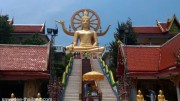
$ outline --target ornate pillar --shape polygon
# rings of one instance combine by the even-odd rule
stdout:
[[[136,79],[132,79],[131,83],[130,86],[131,84],[130,93],[130,97],[129,101],[136,101],[137,89],[137,80]]]
[[[171,80],[174,84],[176,86],[177,96],[178,101],[180,101],[180,75],[177,76],[173,77],[172,76]]]
[[[24,97],[31,98],[32,97],[36,97],[36,95],[40,86],[41,82],[38,80],[27,80],[26,82],[25,80],[24,89]]]

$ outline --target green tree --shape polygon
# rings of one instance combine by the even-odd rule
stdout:
[[[9,37],[9,42],[7,43],[12,44],[17,44],[21,43],[19,39],[12,35]]]
[[[112,41],[110,44],[110,50],[111,60],[112,58],[110,65],[111,68],[116,69],[117,65],[117,61],[118,51],[118,45],[116,41]]]
[[[73,55],[72,53],[68,53],[67,55],[66,53],[66,57],[65,64],[67,65],[68,64],[70,59]]]
[[[118,28],[117,26],[116,31],[118,32],[114,33],[114,36],[117,36],[119,40],[122,40],[120,41],[127,45],[136,45],[137,43],[136,34],[132,27],[132,23],[130,18],[125,22],[119,23],[118,21]],[[111,62],[110,66],[109,66],[112,71],[113,71],[114,75],[115,75],[116,72],[115,71],[117,66],[118,50],[118,45],[116,41],[112,41],[110,44],[110,54],[112,58],[111,59],[112,62]]]
[[[117,32],[113,35],[117,36],[119,39],[120,40],[122,40],[120,41],[127,45],[136,45],[137,44],[137,40],[135,31],[134,31],[132,26],[132,22],[130,18],[128,18],[128,20],[124,23],[125,22],[119,23],[118,21],[118,27],[116,29]]]
[[[10,44],[11,42],[11,35],[12,37],[11,33],[13,32],[13,28],[11,24],[8,23],[8,19],[9,19],[8,15],[0,15],[0,44]]]
[[[22,41],[22,44],[27,44],[30,45],[28,44],[33,45],[42,45],[47,43],[42,39],[38,33],[35,34],[31,36],[33,37],[31,37]]]

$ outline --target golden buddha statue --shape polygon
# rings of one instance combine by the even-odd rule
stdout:
[[[11,98],[7,101],[16,101],[16,99],[14,93],[11,93]]]
[[[35,101],[42,101],[41,95],[38,91],[37,95],[37,99],[36,97]]]
[[[166,101],[165,98],[165,97],[162,90],[159,90],[158,99],[158,101]]]
[[[80,26],[75,27],[72,25],[75,31],[76,32],[73,32],[67,31],[64,25],[64,21],[56,21],[62,25],[62,28],[65,33],[69,35],[74,36],[74,40],[72,44],[68,46],[66,46],[66,49],[70,51],[81,52],[102,52],[104,48],[105,47],[99,47],[98,44],[98,40],[97,36],[101,36],[106,34],[110,26],[109,25],[105,32],[96,33],[98,32],[96,32],[99,26],[99,23],[95,22],[92,22],[99,19],[95,19],[97,18],[91,20],[92,16],[96,15],[94,11],[93,13],[92,11],[88,9],[83,9],[85,10],[80,10],[80,11],[75,13],[75,15],[79,16],[79,18],[78,18],[75,16],[74,15],[72,19],[76,19],[77,21],[72,23],[80,24],[78,25]],[[93,15],[94,14],[95,15],[88,16],[88,15],[91,11]],[[80,42],[79,46],[77,46],[78,44],[78,40],[80,40]],[[79,13],[81,13],[83,12],[82,16],[81,17]],[[96,25],[96,28],[92,26],[93,24]],[[76,29],[78,28],[81,27],[81,29],[79,30]],[[90,28],[94,28],[94,30],[90,30]]]
[[[14,93],[11,93],[11,98],[15,98],[15,97]]]
[[[144,98],[142,94],[141,95],[141,90],[138,90],[138,93],[136,97],[136,101],[144,101]]]

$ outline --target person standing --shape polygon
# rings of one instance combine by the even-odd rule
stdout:
[[[156,95],[155,91],[151,90],[153,89],[148,89],[148,90],[150,93],[150,95],[145,95],[150,98],[150,101],[155,101],[156,99]]]

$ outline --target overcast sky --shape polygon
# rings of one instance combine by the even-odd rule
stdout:
[[[109,24],[112,26],[108,32],[105,36],[99,37],[99,42],[101,46],[103,46],[114,40],[113,35],[113,34],[116,30],[118,20],[120,22],[125,22],[128,18],[129,16],[132,20],[133,24],[133,26],[155,26],[156,24],[156,20],[160,21],[161,22],[166,22],[168,17],[172,18],[173,15],[176,14],[177,18],[180,19],[180,0],[0,0],[0,12],[2,12],[2,14],[8,14],[10,18],[14,17],[15,22],[13,23],[18,24],[41,24],[46,23],[46,28],[51,27],[55,27],[55,20],[64,20],[67,28],[69,27],[71,17],[74,13],[80,9],[85,8],[91,9],[95,11],[99,16],[101,20],[102,31],[103,29],[104,31]],[[58,36],[56,38],[56,45],[61,45],[65,46],[70,44],[73,40],[73,37],[65,34],[63,32],[60,25],[58,23],[59,32]]]

